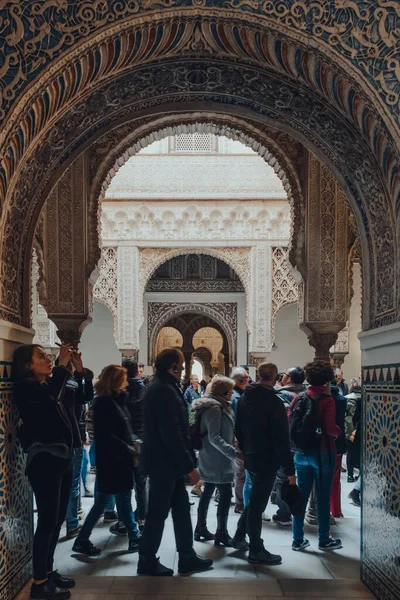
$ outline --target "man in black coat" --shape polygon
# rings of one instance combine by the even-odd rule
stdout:
[[[188,494],[185,487],[185,477],[189,476],[190,484],[194,484],[199,480],[199,476],[190,442],[188,414],[187,406],[179,386],[184,362],[184,355],[178,350],[166,348],[157,356],[155,364],[156,375],[148,386],[144,399],[145,413],[142,464],[144,471],[149,475],[150,485],[148,511],[142,539],[140,544],[138,570],[138,575],[163,576],[173,575],[173,570],[163,566],[156,557],[161,542],[165,521],[171,508],[177,548],[179,555],[178,571],[182,573],[209,569],[213,562],[197,556],[193,548],[193,535]]]
[[[244,466],[250,474],[252,482],[252,490],[249,503],[245,509],[238,523],[238,527],[234,539],[235,546],[243,550],[247,548],[245,538],[248,533],[250,540],[250,544],[248,560],[252,563],[273,565],[281,563],[281,556],[272,554],[265,550],[261,536],[262,522],[262,514],[265,509],[269,499],[278,469],[282,467],[285,471],[290,484],[295,484],[296,480],[292,455],[290,448],[287,413],[284,405],[274,389],[278,376],[278,367],[271,363],[264,363],[259,366],[258,373],[260,382],[248,386],[239,400],[236,421],[236,435],[240,448],[244,455]]]
[[[139,376],[137,361],[132,358],[129,358],[123,361],[122,366],[126,368],[128,376],[127,398],[126,407],[130,415],[130,420],[133,434],[139,439],[143,441],[144,433],[144,396],[146,388]],[[142,471],[141,466],[134,467],[135,490],[136,502],[137,506],[135,514],[140,530],[143,530],[144,522],[146,517],[148,500],[147,482],[147,478]]]

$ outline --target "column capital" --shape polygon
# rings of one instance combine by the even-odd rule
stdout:
[[[133,359],[137,361],[138,361],[139,349],[121,349],[120,347],[121,357],[121,362],[122,362],[126,359],[132,358]]]

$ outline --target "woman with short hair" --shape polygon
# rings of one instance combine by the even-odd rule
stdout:
[[[200,420],[200,432],[202,436],[202,447],[199,452],[198,460],[200,475],[204,482],[204,490],[198,506],[198,518],[194,536],[196,541],[205,540],[215,540],[215,545],[223,545],[227,547],[233,547],[233,543],[227,529],[228,514],[232,495],[232,485],[234,478],[234,461],[235,457],[234,436],[234,414],[231,404],[232,395],[235,382],[227,377],[221,376],[213,379],[210,385],[210,393],[205,397],[195,400],[192,404],[192,408],[197,414],[196,418]],[[217,515],[217,529],[215,536],[207,530],[207,518],[209,502],[216,487],[220,494]]]
[[[128,552],[138,552],[140,535],[131,504],[131,497],[134,484],[133,470],[137,456],[133,446],[134,438],[130,422],[130,416],[126,406],[127,394],[126,390],[128,382],[126,369],[119,365],[109,365],[102,372],[95,386],[97,396],[94,405],[94,425],[96,444],[96,463],[97,473],[95,502],[72,548],[73,552],[94,556],[101,554],[101,550],[93,545],[89,538],[95,525],[103,513],[110,495],[114,495],[119,517],[127,529],[129,541]]]

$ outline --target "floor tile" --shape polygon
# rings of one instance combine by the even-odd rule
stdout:
[[[305,579],[281,579],[280,584],[286,596],[313,598],[320,596],[327,598],[334,598],[338,597],[343,598],[376,598],[360,580],[347,580],[343,579],[329,580]]]

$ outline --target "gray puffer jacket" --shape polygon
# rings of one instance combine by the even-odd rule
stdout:
[[[234,435],[234,412],[230,405],[221,402],[215,397],[210,395],[193,401],[191,408],[196,411],[201,423],[200,431],[204,436],[202,439],[202,447],[199,452],[198,461],[200,476],[202,480],[208,483],[220,484],[225,483],[232,483],[234,478],[234,470],[235,448],[233,445]]]

